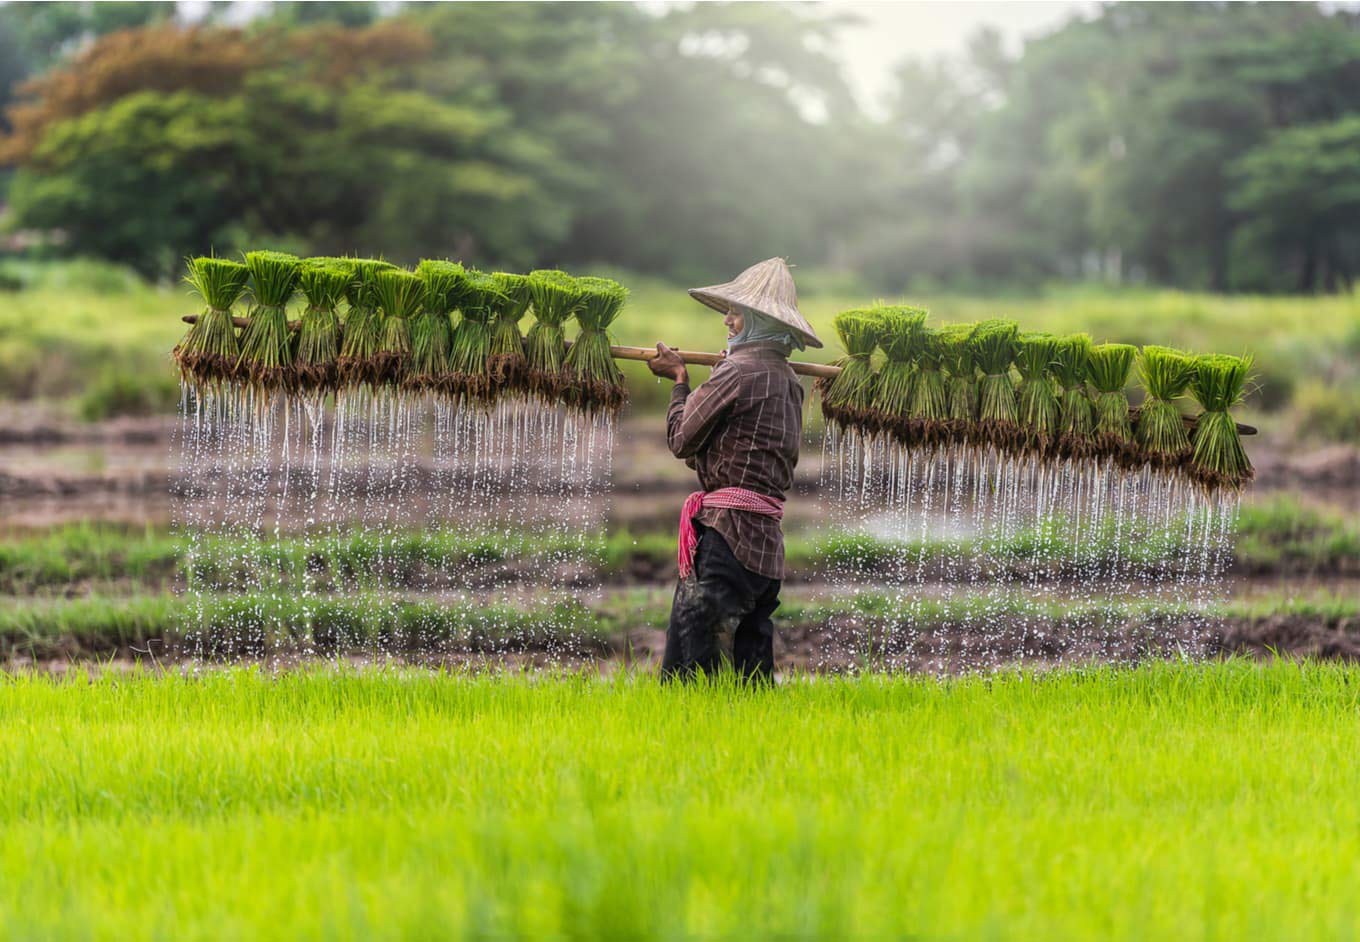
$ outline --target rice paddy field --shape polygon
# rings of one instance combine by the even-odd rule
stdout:
[[[906,677],[803,681],[757,692],[719,683],[663,687],[650,676],[454,676],[406,671],[211,672],[202,676],[13,677],[0,683],[0,830],[0,931],[10,938],[796,938],[1337,939],[1360,932],[1360,767],[1360,677],[1353,666],[1233,661],[936,680]]]
[[[0,938],[130,938],[1333,938],[1360,935],[1360,768],[1352,759],[1360,744],[1360,296],[1260,298],[1058,288],[1022,298],[916,297],[937,324],[1013,317],[1025,330],[1088,331],[1097,340],[1256,355],[1248,399],[1232,413],[1262,430],[1245,443],[1258,475],[1243,500],[1196,506],[1183,524],[1167,505],[1120,498],[1092,519],[1027,506],[1035,487],[1057,508],[1084,483],[1023,466],[903,465],[869,487],[869,452],[844,451],[814,408],[785,523],[789,569],[777,618],[778,686],[747,690],[722,677],[683,687],[656,679],[676,570],[675,517],[693,476],[667,453],[660,415],[670,388],[628,362],[629,412],[574,439],[511,408],[479,424],[365,400],[323,419],[299,406],[219,448],[182,396],[170,356],[194,300],[95,265],[25,268],[23,290],[0,297],[0,833]],[[619,343],[719,349],[721,321],[674,286],[612,273],[633,292],[611,330]],[[833,316],[868,301],[834,276],[799,272],[803,308],[829,345],[807,359],[835,359]],[[971,512],[951,470],[1008,483]],[[558,449],[551,474],[522,471],[545,441]],[[487,344],[508,338],[488,321]]]

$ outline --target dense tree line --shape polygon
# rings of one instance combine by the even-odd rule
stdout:
[[[620,4],[446,4],[409,7],[382,18],[370,4],[281,4],[244,28],[173,23],[159,4],[0,5],[0,99],[8,99],[0,160],[11,168],[6,226],[59,234],[60,251],[108,257],[163,276],[187,253],[270,241],[310,252],[383,252],[400,259],[439,254],[512,267],[600,262],[683,277],[708,277],[777,251],[803,264],[833,264],[861,272],[884,291],[922,282],[1001,287],[1059,277],[1095,277],[1228,290],[1340,290],[1360,268],[1360,15],[1308,5],[1114,4],[1028,44],[1014,57],[984,32],[959,60],[900,64],[888,117],[873,120],[859,109],[831,52],[835,20],[793,6],[745,4],[652,8]]]

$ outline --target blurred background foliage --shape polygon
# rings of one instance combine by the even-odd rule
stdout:
[[[1234,292],[1348,292],[1360,262],[1360,13],[1312,4],[1111,4],[1008,53],[996,33],[980,32],[962,58],[913,60],[907,36],[886,110],[870,114],[856,102],[833,50],[838,18],[790,4],[455,4],[275,3],[241,26],[230,4],[212,4],[193,26],[178,20],[176,5],[116,2],[0,5],[0,192],[10,253],[100,257],[162,281],[175,275],[183,255],[269,244],[311,253],[383,253],[399,262],[444,255],[491,267],[608,265],[670,279],[714,281],[765,255],[784,254],[802,266],[853,273],[864,291],[1012,291],[1063,279]]]

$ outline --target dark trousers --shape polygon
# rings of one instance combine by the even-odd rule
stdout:
[[[774,667],[772,615],[779,605],[780,581],[751,572],[737,561],[725,539],[715,531],[696,523],[699,534],[694,570],[689,578],[680,580],[675,591],[662,666],[662,678],[692,678],[698,670],[710,675],[730,665],[745,681],[772,682]]]

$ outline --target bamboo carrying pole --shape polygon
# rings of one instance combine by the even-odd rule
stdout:
[[[796,374],[828,379],[833,378],[840,373],[840,368],[836,366],[795,361],[790,361],[790,366]],[[657,352],[654,348],[616,345],[610,348],[612,356],[616,359],[646,361],[656,358]],[[725,357],[720,354],[682,350],[673,351],[687,364],[706,366],[713,366],[721,362]]]
[[[790,361],[790,366],[795,374],[828,379],[836,377],[842,370],[838,366],[794,361]],[[656,358],[657,352],[655,348],[615,345],[609,348],[614,359],[637,361],[646,361]],[[723,355],[697,351],[677,350],[675,351],[686,364],[705,366],[714,366],[723,360]],[[1237,423],[1237,430],[1240,435],[1256,435],[1256,427]],[[233,317],[235,327],[244,328],[248,322],[247,318]],[[1187,426],[1193,427],[1196,423],[1195,416],[1183,415],[1183,420]],[[197,323],[198,315],[186,315],[181,318],[185,323]],[[288,329],[296,332],[300,327],[300,321],[288,321]],[[1132,417],[1136,420],[1138,409],[1132,409]]]

